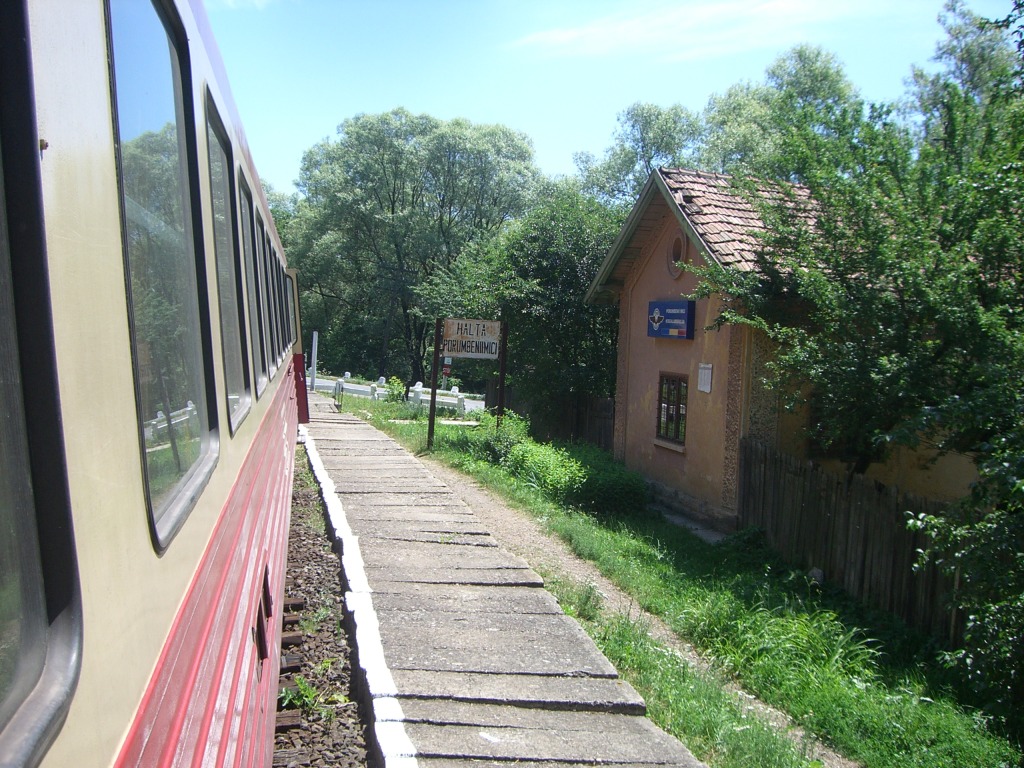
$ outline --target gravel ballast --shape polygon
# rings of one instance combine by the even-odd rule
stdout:
[[[283,663],[290,661],[298,664],[298,671],[281,676],[281,685],[286,691],[279,706],[278,732],[275,738],[275,765],[294,768],[328,766],[343,768],[363,768],[367,765],[365,727],[356,692],[351,689],[351,644],[344,627],[339,558],[332,550],[324,525],[324,514],[317,487],[309,471],[304,450],[300,447],[296,457],[285,593],[285,602],[301,600],[305,605],[298,609],[298,625],[284,627]],[[283,729],[282,724],[297,720],[297,724]]]

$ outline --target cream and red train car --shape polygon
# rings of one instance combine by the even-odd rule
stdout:
[[[200,0],[2,0],[0,17],[0,486],[0,766],[256,766],[270,764],[278,669],[280,623],[296,425],[305,396],[293,275],[289,275]]]

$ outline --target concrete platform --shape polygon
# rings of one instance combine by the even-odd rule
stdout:
[[[380,432],[354,417],[338,414],[328,399],[311,395],[311,421],[306,431],[307,453],[321,487],[342,564],[348,619],[357,654],[356,665],[372,721],[371,746],[376,763],[387,768],[460,768],[515,765],[551,768],[603,765],[630,768],[645,766],[702,766],[681,743],[646,720],[643,699],[618,674],[578,624],[564,614],[527,562],[501,549],[468,507],[418,460]]]

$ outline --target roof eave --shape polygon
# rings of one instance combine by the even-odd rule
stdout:
[[[626,246],[630,241],[657,188],[665,195],[666,188],[659,172],[655,170],[649,177],[615,240],[601,264],[584,297],[584,303],[589,304],[613,303],[614,299],[608,302],[607,294],[611,292],[605,285],[619,261]]]
[[[600,266],[596,276],[590,285],[584,298],[586,304],[613,303],[617,297],[608,299],[609,294],[614,294],[615,290],[606,285],[619,261],[625,248],[631,240],[656,190],[662,195],[681,228],[697,246],[703,259],[712,259],[720,263],[718,258],[697,231],[685,213],[676,202],[659,169],[655,169],[650,175],[620,232]]]

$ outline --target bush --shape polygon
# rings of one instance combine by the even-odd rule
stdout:
[[[385,387],[387,393],[386,398],[386,402],[405,402],[406,398],[406,386],[402,380],[393,375],[386,383]]]
[[[578,495],[586,479],[586,473],[582,465],[570,457],[567,452],[554,446],[536,443],[531,440],[525,440],[512,447],[502,464],[512,475],[539,489],[552,500],[559,503],[571,503]]]
[[[585,510],[601,515],[646,514],[649,497],[648,485],[639,473],[629,470],[622,464],[614,460],[608,452],[590,444],[580,443],[568,449],[569,455],[585,469],[585,481],[571,502]]]
[[[505,413],[499,430],[496,417],[492,414],[482,416],[478,427],[468,430],[462,430],[446,439],[446,444],[457,450],[465,452],[475,459],[497,465],[503,464],[510,451],[518,444],[529,439],[529,421],[511,412]]]

